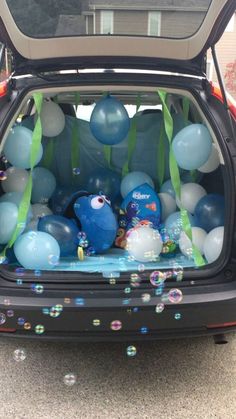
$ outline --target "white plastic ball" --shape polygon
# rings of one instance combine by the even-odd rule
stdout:
[[[202,228],[198,227],[192,227],[192,242],[191,244],[191,241],[184,231],[181,232],[179,242],[179,246],[182,253],[184,255],[187,257],[192,258],[193,256],[193,252],[192,243],[196,246],[201,254],[202,256],[204,252],[203,248],[205,240],[207,235],[207,233]]]
[[[35,220],[41,217],[45,217],[44,216],[53,214],[49,207],[45,205],[41,204],[35,204],[33,205],[32,206],[33,216]]]
[[[57,136],[64,130],[65,126],[65,116],[58,104],[52,101],[48,101],[46,99],[43,103],[41,113],[40,115],[41,119],[43,135],[47,137],[55,137]]]
[[[201,166],[198,170],[203,173],[208,173],[212,172],[218,168],[220,164],[220,160],[219,153],[215,145],[213,143],[212,148],[212,150],[209,158],[205,164]]]
[[[193,214],[196,206],[200,200],[203,196],[207,195],[207,193],[205,189],[200,185],[196,183],[187,183],[181,186],[181,200],[178,199],[180,198],[176,198],[176,202],[178,207],[181,208],[182,203],[182,207],[188,211],[192,214]]]
[[[224,227],[221,226],[214,229],[209,232],[205,240],[204,245],[204,254],[208,262],[208,263],[212,263],[216,260],[217,260],[221,253],[223,245],[224,233]]]
[[[25,189],[27,182],[29,178],[29,173],[24,169],[22,169],[14,167],[9,167],[6,171],[6,179],[1,182],[2,187],[3,189],[6,193],[11,192],[23,192]]]
[[[143,172],[139,171],[133,171],[126,175],[123,179],[121,183],[121,194],[124,199],[133,189],[134,189],[146,183],[152,187],[153,188],[154,188],[154,184],[150,176]]]
[[[171,214],[176,211],[176,202],[174,198],[168,193],[163,193],[165,192],[157,194],[159,196],[161,203],[161,220],[163,221]]]
[[[162,250],[163,243],[160,235],[158,231],[153,229],[149,227],[141,227],[135,228],[130,230],[127,235],[127,249],[131,257],[132,257],[137,261],[142,262],[146,262],[155,261],[158,257]]]

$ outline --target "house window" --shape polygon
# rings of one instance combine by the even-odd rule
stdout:
[[[213,71],[214,67],[212,58],[207,58],[207,62],[206,71],[207,79],[211,81],[212,81],[213,77]]]
[[[235,15],[235,13],[230,20],[225,30],[227,32],[234,32],[234,31]]]
[[[160,12],[153,11],[148,13],[148,35],[151,36],[160,36],[161,34],[161,12]]]
[[[114,18],[114,12],[112,11],[101,11],[101,34],[113,34]]]

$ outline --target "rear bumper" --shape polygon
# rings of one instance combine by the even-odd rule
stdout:
[[[0,336],[60,340],[97,341],[128,341],[158,339],[167,339],[220,334],[236,330],[236,290],[232,289],[215,293],[197,294],[186,293],[189,288],[183,293],[184,297],[180,304],[173,304],[167,303],[162,313],[156,313],[155,308],[161,301],[160,297],[151,294],[150,290],[135,290],[130,298],[124,292],[118,297],[115,291],[112,296],[110,292],[106,296],[104,291],[97,294],[90,292],[83,292],[83,296],[76,294],[67,297],[65,290],[57,295],[45,293],[32,296],[29,290],[27,296],[1,295],[0,300],[0,319],[5,317],[5,322],[0,325]],[[150,295],[150,299],[147,303],[143,301],[143,293]]]

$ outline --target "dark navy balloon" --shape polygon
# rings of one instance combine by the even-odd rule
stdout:
[[[75,192],[76,192],[76,188],[72,186],[67,187],[65,186],[57,186],[50,200],[50,205],[49,205],[52,210],[54,214],[63,215],[64,211],[71,199],[71,195]]]
[[[121,102],[115,98],[114,98],[109,95],[108,96],[98,101],[92,113],[90,121],[90,128],[92,133],[97,140],[103,144],[108,145],[114,145],[119,143],[124,140],[128,133],[130,126],[130,120],[127,112],[125,108]]]
[[[120,190],[121,179],[120,175],[113,171],[109,169],[105,168],[100,168],[93,170],[90,175],[86,187],[87,191],[93,194],[97,194],[101,193],[109,197],[110,200],[113,201],[116,199],[119,194]]]
[[[115,239],[118,226],[116,218],[109,203],[105,197],[100,195],[89,195],[80,197],[75,201],[74,206],[74,210],[77,217],[81,225],[81,229],[85,234],[90,246],[93,248],[96,253],[102,253],[111,247]]]
[[[75,256],[76,251],[78,246],[78,238],[79,230],[75,222],[62,216],[58,215],[49,215],[39,219],[38,226],[38,230],[49,234],[55,238],[59,244],[61,256]]]
[[[225,216],[225,201],[223,196],[218,194],[210,194],[203,197],[198,203],[195,209],[194,218],[195,218],[196,226],[203,228],[205,231],[209,232],[215,228],[220,226],[224,226]]]

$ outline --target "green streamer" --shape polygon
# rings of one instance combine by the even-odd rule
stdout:
[[[183,100],[183,115],[186,126],[188,123],[189,114],[190,106],[190,102],[188,98],[186,97],[184,97]]]
[[[170,147],[169,160],[171,180],[177,197],[181,200],[181,187],[179,171],[178,167],[173,151],[172,147],[173,125],[173,120],[169,110],[166,103],[166,99],[167,93],[159,90],[158,94],[162,103],[164,117],[164,121],[165,131],[168,138]],[[205,262],[199,250],[192,242],[192,230],[188,215],[186,210],[182,207],[180,208],[181,214],[181,219],[184,231],[191,241],[193,250],[193,255],[195,264],[199,267],[205,265]]]
[[[15,242],[17,238],[21,233],[26,223],[28,213],[31,199],[32,187],[33,182],[32,179],[33,168],[37,162],[37,159],[40,148],[42,137],[42,128],[40,116],[42,105],[43,99],[43,95],[40,93],[34,93],[33,96],[38,116],[33,133],[32,137],[32,141],[30,159],[30,167],[29,178],[25,189],[23,195],[22,199],[19,206],[18,213],[17,224],[12,236],[3,252],[5,257],[6,249],[12,247]]]
[[[111,146],[107,145],[104,145],[103,147],[103,151],[106,162],[107,161],[109,168],[111,168],[111,157],[112,151]]]
[[[140,107],[141,103],[141,97],[139,94],[136,101],[136,112],[131,121],[131,125],[128,138],[128,154],[127,159],[123,166],[122,171],[122,177],[126,176],[129,172],[132,156],[136,146],[137,136],[137,113]]]
[[[165,132],[164,119],[161,124],[159,140],[157,148],[157,174],[159,187],[160,189],[164,181],[165,169]]]

